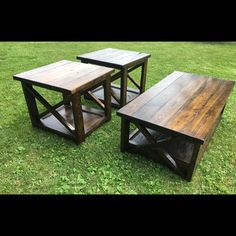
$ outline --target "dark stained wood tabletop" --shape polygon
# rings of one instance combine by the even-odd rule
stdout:
[[[164,79],[132,101],[118,111],[117,114],[125,117],[131,120],[136,120],[147,125],[149,124],[153,126],[159,127],[166,131],[186,136],[191,138],[200,143],[204,142],[212,127],[221,112],[234,85],[233,81],[222,80],[205,76],[176,71],[175,71]]]
[[[121,69],[129,66],[140,61],[140,62],[147,59],[150,55],[151,54],[142,53],[133,51],[116,49],[112,48],[107,48],[105,49],[100,50],[93,52],[92,52],[77,56],[77,59],[79,59],[85,62],[91,63],[99,65],[111,67],[112,68]]]
[[[30,84],[39,86],[64,92],[76,93],[80,90],[85,89],[91,87],[94,83],[98,83],[103,80],[107,76],[115,70],[110,68],[94,65],[81,63],[79,62],[75,62],[67,60],[60,61],[31,70],[13,76],[14,79],[22,81]]]

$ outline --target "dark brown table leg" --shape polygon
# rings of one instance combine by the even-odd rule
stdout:
[[[63,101],[64,105],[68,105],[69,107],[70,103],[70,95],[66,93],[62,93],[63,99]]]
[[[107,78],[103,84],[104,90],[104,99],[105,111],[105,115],[108,122],[111,118],[111,87],[110,78],[111,77]]]
[[[122,117],[121,120],[121,142],[120,146],[121,148],[121,152],[124,152],[128,150],[129,140],[129,134],[130,122],[126,119]]]
[[[128,73],[127,69],[122,69],[121,74],[121,80],[120,95],[120,107],[122,107],[126,104],[127,94],[127,77]]]
[[[148,60],[146,60],[142,65],[141,76],[140,89],[140,93],[143,93],[145,90],[146,79],[147,67]]]
[[[75,135],[75,139],[77,143],[81,143],[81,142],[85,141],[85,134],[84,127],[83,116],[81,100],[81,94],[76,94],[72,96],[72,106],[73,114],[75,129],[74,133]]]
[[[200,151],[200,146],[199,144],[195,144],[194,147],[192,158],[189,166],[187,170],[187,173],[186,178],[188,182],[189,180],[189,183],[192,179],[193,173],[194,173],[194,169],[195,169],[198,157],[199,149]]]
[[[31,121],[33,126],[38,126],[40,123],[39,112],[37,106],[36,100],[34,96],[26,89],[31,89],[32,87],[33,86],[22,82],[22,87],[24,94],[30,117]]]
[[[146,127],[136,122],[131,121],[136,125],[137,129],[129,136],[129,131],[130,121],[129,121],[123,117],[121,119],[121,151],[123,152],[127,151],[129,152],[146,156],[151,159],[164,163],[172,169],[176,173],[188,181],[191,181],[194,171],[197,165],[197,161],[201,155],[199,151],[200,151],[201,145],[197,143],[189,143],[189,146],[183,146],[182,142],[184,141],[181,137],[177,136],[173,136],[165,135],[160,132],[156,130],[147,129]],[[183,156],[181,161],[181,157],[180,159],[181,152]],[[171,152],[169,151],[171,146]],[[188,156],[185,155],[187,152]],[[186,160],[189,159],[190,161]]]

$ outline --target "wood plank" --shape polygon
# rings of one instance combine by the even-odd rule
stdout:
[[[110,61],[112,62],[122,66],[126,66],[130,64],[130,63],[132,64],[142,59],[148,58],[151,55],[143,53],[140,53],[138,54],[126,56],[112,60]]]
[[[183,84],[183,88],[179,90],[179,92],[170,99],[166,101],[165,105],[160,109],[156,113],[151,119],[154,123],[158,123],[159,125],[166,126],[167,121],[172,120],[174,116],[176,121],[176,119],[177,113],[183,111],[186,106],[192,101],[196,99],[198,100],[199,98],[199,94],[202,94],[205,90],[209,83],[209,81],[207,77],[196,77],[195,75],[195,79],[190,81],[191,82],[187,82],[185,86]],[[211,89],[217,88],[217,83],[213,83]],[[203,95],[207,97],[208,94]],[[183,117],[184,120],[187,117]],[[161,95],[164,96],[163,92]]]
[[[205,111],[207,112],[205,112],[204,116],[199,117],[198,121],[195,121],[195,126],[194,124],[191,128],[191,132],[197,137],[203,137],[205,140],[209,132],[213,127],[212,125],[216,122],[220,114],[222,109],[226,103],[228,97],[230,93],[229,89],[228,91],[225,91],[220,94],[219,93],[217,99],[215,102],[210,104],[210,103],[206,105],[202,111],[203,112]],[[206,109],[206,108],[209,104],[210,108],[206,111]]]
[[[83,112],[83,117],[85,134],[86,136],[94,130],[94,128],[104,120],[104,116],[100,116],[100,111],[96,109],[85,107],[87,106],[82,106],[82,109],[86,112]],[[65,134],[69,136],[73,135],[52,115],[46,116],[41,118],[41,120],[42,124],[51,129],[56,130],[63,135]],[[73,127],[74,125],[73,115],[71,107],[65,109],[64,105],[63,105],[57,109],[57,113],[58,111],[62,117],[63,116],[65,120],[71,124]],[[98,112],[98,115],[93,113]]]
[[[103,60],[109,59],[109,57],[113,58],[120,55],[132,55],[137,54],[139,53],[134,51],[124,50],[111,48],[107,48],[105,49],[99,50],[92,52],[84,54],[77,56],[78,59],[89,59],[100,60],[105,61]]]
[[[84,105],[82,105],[82,111],[85,112],[96,115],[103,117],[105,116],[105,112],[101,110],[99,110],[95,108],[88,107]]]
[[[101,67],[94,65],[88,65],[74,62],[61,67],[57,67],[56,70],[51,70],[50,72],[46,72],[27,77],[25,78],[32,81],[36,81],[42,83],[43,83],[54,86],[58,86],[64,83],[68,83],[76,78],[77,79],[92,72],[96,70],[101,70]]]
[[[71,91],[77,90],[78,89],[84,85],[90,85],[91,83],[91,87],[95,82],[94,79],[100,79],[101,77],[105,77],[110,74],[111,74],[113,70],[108,68],[103,68],[99,67],[101,68],[93,68],[90,70],[86,70],[85,68],[85,72],[72,74],[73,75],[68,74],[68,76],[66,76],[58,81],[58,86],[60,86],[64,88],[66,88]]]
[[[45,82],[47,83],[55,81],[60,80],[60,78],[64,79],[63,78],[68,75],[78,74],[86,72],[90,71],[89,70],[89,66],[85,67],[82,63],[71,62],[73,63],[71,63],[54,68],[49,71],[45,71],[32,75],[26,76],[25,78],[33,81],[36,80],[40,80],[40,82]],[[92,66],[91,69],[93,69]]]
[[[107,120],[110,120],[111,118],[111,83],[110,78],[111,77],[107,78],[105,82],[103,84],[104,91],[104,95],[105,101],[104,99],[105,110],[105,114],[107,118]]]
[[[166,125],[171,129],[178,130],[179,132],[187,134],[200,139],[205,140],[208,134],[211,130],[215,121],[217,120],[221,112],[232,89],[232,84],[230,81],[226,81],[214,80],[214,85],[210,83],[204,89],[200,95],[191,101],[184,107],[175,114],[175,119],[170,120]]]
[[[185,73],[176,71],[172,73],[155,85],[148,90],[144,93],[139,96],[134,100],[128,104],[117,111],[117,115],[121,115],[128,116],[132,117],[132,114],[136,112],[145,104],[150,100],[154,98],[157,94],[158,93],[165,89],[169,86],[176,80]]]
[[[127,75],[131,82],[140,90],[141,90],[140,85],[134,80],[136,79],[133,79],[129,74]]]
[[[105,106],[94,94],[90,91],[87,92],[87,93],[94,102],[96,102],[96,104],[100,106],[103,110],[105,110]]]
[[[121,133],[120,148],[121,152],[123,152],[127,151],[129,142],[129,136],[130,122],[127,120],[123,118],[121,120]]]
[[[127,102],[127,77],[128,73],[126,69],[122,69],[122,71],[120,83],[120,103],[121,107],[124,106]]]
[[[150,127],[154,127],[166,129],[167,132],[172,131],[190,138],[193,138],[203,143],[214,122],[218,117],[223,108],[235,82],[221,80],[208,77],[188,73],[184,73],[176,79],[168,80],[171,82],[164,89],[158,90],[159,86],[159,83],[155,86],[141,95],[136,99],[117,112],[118,115],[129,117],[142,123],[146,125],[150,124]],[[166,81],[164,80],[164,85]]]
[[[106,66],[113,68],[121,69],[129,64],[134,64],[138,61],[142,59],[150,57],[150,54],[143,53],[132,51],[127,50],[113,49],[114,50],[109,50],[105,51],[101,50],[78,56],[77,55],[77,59],[79,59],[84,62],[95,64],[99,65]]]
[[[106,79],[114,70],[113,69],[105,68],[103,70],[99,70],[92,72],[87,75],[84,76],[79,79],[76,80],[76,79],[71,83],[67,85],[65,83],[64,87],[69,89],[72,92],[70,93],[75,93],[79,91],[83,91],[90,88],[90,87],[94,86],[98,83]]]
[[[112,52],[117,51],[117,49],[111,48],[107,48],[99,50],[98,50],[91,52],[80,55],[79,55],[75,58],[80,59],[88,58],[93,59],[97,58],[101,55],[103,56],[111,53]]]
[[[160,123],[165,119],[172,118],[172,116],[179,108],[181,106],[187,102],[189,97],[191,97],[193,93],[204,87],[205,80],[198,79],[197,75],[191,81],[188,75],[183,75],[168,87],[168,89],[163,90],[150,100],[146,103],[142,105],[138,111],[132,114],[133,117],[143,120],[151,122],[151,123],[161,125]],[[190,77],[193,78],[193,76]]]
[[[31,121],[32,125],[35,126],[35,125],[40,123],[40,118],[38,109],[35,97],[28,91],[32,89],[32,86],[24,83],[22,81],[22,87],[26,102],[27,106]]]
[[[126,52],[122,50],[115,50],[111,51],[107,53],[94,56],[95,55],[93,55],[89,57],[85,57],[91,59],[98,60],[106,62],[110,62],[115,61],[118,59],[132,55],[134,55],[138,53],[136,52]]]
[[[135,125],[145,137],[148,141],[148,142],[152,144],[156,144],[156,142],[154,138],[146,128],[138,123],[138,122],[133,123],[135,124]]]
[[[37,68],[24,72],[14,75],[15,78],[19,77],[19,78],[23,77],[24,78],[28,76],[40,73],[40,72],[49,71],[52,69],[58,68],[59,67],[63,65],[69,64],[72,62],[67,60],[66,60],[63,60],[53,63],[43,66]]]
[[[128,87],[127,90],[127,96],[126,101],[129,102],[138,97],[139,94],[138,90],[133,89]],[[96,97],[98,97],[102,102],[104,101],[103,88],[100,86],[92,91]],[[111,84],[111,90],[119,101],[120,98],[120,86],[115,84]],[[120,108],[120,103],[112,96],[111,98],[111,102],[113,107]]]
[[[67,63],[60,66],[55,66],[49,70],[44,70],[38,73],[34,73],[34,74],[19,78],[18,79],[24,82],[55,90],[64,92],[67,91],[74,93],[86,87],[89,87],[99,82],[104,80],[106,76],[111,74],[115,70],[110,68],[94,65],[90,65],[77,62],[70,62],[72,63]]]
[[[81,94],[77,94],[72,96],[72,107],[73,119],[75,130],[74,135],[77,142],[77,143],[81,143],[81,142],[85,141],[85,127],[84,123],[82,107],[81,98]]]
[[[148,60],[146,60],[142,65],[141,71],[141,75],[140,88],[140,93],[143,93],[145,91],[146,79],[147,70]]]
[[[119,97],[118,97],[112,87],[111,90],[111,94],[112,98],[110,99],[114,99],[117,103],[119,105],[120,105],[120,101]]]
[[[121,50],[117,50],[116,52],[113,52],[105,56],[96,58],[96,60],[101,60],[105,62],[113,62],[117,63],[117,61],[126,59],[127,58],[133,57],[135,58],[139,55],[141,54],[138,52],[129,52]]]

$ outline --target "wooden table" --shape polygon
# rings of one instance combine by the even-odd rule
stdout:
[[[199,75],[175,71],[171,74],[131,102],[119,110],[117,113],[121,118],[121,152],[127,151],[141,154],[166,164],[177,173],[190,182],[195,168],[201,158],[206,147],[221,117],[229,95],[234,85],[234,81],[226,81]],[[130,123],[132,123],[138,128],[130,134]]]
[[[77,59],[79,59],[84,63],[89,63],[108,67],[113,68],[119,71],[111,76],[111,82],[121,78],[120,85],[111,84],[111,96],[112,96],[111,100],[112,106],[120,108],[132,100],[145,91],[145,87],[147,67],[148,59],[150,56],[150,54],[136,52],[132,51],[115,49],[111,48],[104,49],[77,56]],[[134,78],[131,77],[129,73],[141,66],[141,77],[140,84],[136,82]],[[103,100],[103,92],[101,87],[100,87],[93,91],[96,96]],[[134,84],[137,89],[128,88],[127,85],[128,79]]]
[[[84,141],[85,137],[104,122],[110,120],[111,116],[110,91],[110,81],[111,73],[115,71],[109,68],[95,65],[91,65],[65,60],[63,60],[58,62],[44,66],[25,72],[13,76],[14,79],[21,81],[24,94],[32,124],[33,126],[48,130],[63,136],[73,139],[76,143],[80,143]],[[41,87],[51,90],[57,91],[62,93],[63,100],[55,105],[51,105],[33,86]],[[96,109],[87,107],[81,104],[81,95],[86,94],[92,98],[102,109]],[[103,87],[105,100],[104,104],[91,93],[90,90],[102,85]],[[36,102],[36,98],[47,109],[40,114]]]

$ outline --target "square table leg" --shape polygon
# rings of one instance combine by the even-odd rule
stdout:
[[[31,89],[32,87],[33,86],[26,83],[22,82],[22,87],[26,102],[32,125],[35,126],[36,126],[40,125],[41,121],[40,123],[39,112],[37,106],[36,100],[34,96],[32,96],[31,92],[30,94],[27,88]]]
[[[65,93],[62,93],[63,100],[63,104],[69,106],[70,104],[70,95],[64,92]]]
[[[195,144],[194,147],[192,158],[189,166],[187,169],[186,179],[190,182],[192,179],[193,174],[196,167],[198,157],[199,149],[200,151],[200,146],[199,144]]]
[[[126,119],[122,117],[121,120],[121,142],[120,146],[121,148],[121,152],[124,152],[128,150],[129,140],[129,136],[130,124],[129,120]]]
[[[107,121],[111,120],[111,87],[110,78],[111,77],[107,78],[103,84],[104,90],[104,99],[105,113],[106,119]]]
[[[143,62],[141,71],[141,75],[140,88],[140,93],[143,93],[145,90],[146,79],[147,69],[148,60],[147,60]]]
[[[85,132],[84,127],[83,116],[81,100],[81,94],[76,94],[72,96],[72,104],[73,116],[75,128],[74,135],[75,135],[75,139],[77,143],[81,143],[81,142],[85,141]]]
[[[127,96],[127,82],[128,70],[126,69],[122,69],[121,72],[121,82],[120,97],[120,107],[122,107],[126,104]]]

